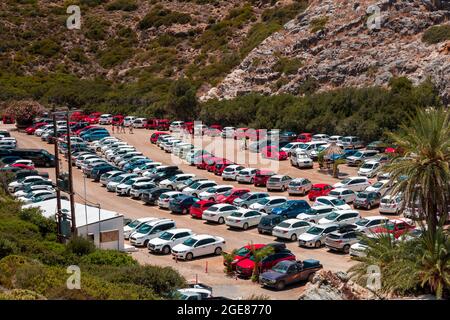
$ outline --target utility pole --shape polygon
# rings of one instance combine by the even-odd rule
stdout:
[[[58,241],[62,243],[63,241],[62,227],[61,220],[62,211],[61,204],[61,194],[60,189],[58,185],[58,183],[56,183],[56,190],[57,212],[57,235]],[[54,141],[55,164],[55,169],[56,181],[58,181],[60,175],[59,160],[58,144],[56,136],[57,134],[57,130],[56,115],[57,114],[53,113],[53,121],[54,129],[53,131],[54,135],[52,138]]]
[[[71,213],[71,228],[72,236],[76,236],[77,232],[76,226],[75,203],[74,199],[73,180],[72,164],[71,149],[71,137],[70,133],[69,116],[69,112],[66,113],[67,133],[67,143],[68,159],[68,163],[69,185],[69,194]]]

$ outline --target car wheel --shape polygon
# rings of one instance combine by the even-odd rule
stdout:
[[[198,197],[196,193],[193,193],[192,196],[196,198]]]
[[[224,224],[225,221],[223,217],[221,217],[218,219],[218,223],[220,224]]]
[[[252,178],[251,177],[250,184],[253,184],[254,183],[254,179]]]
[[[344,253],[347,253],[345,254],[349,253],[350,245],[345,245],[343,248]]]
[[[315,242],[315,248],[320,248],[321,246],[322,245],[320,240],[319,240]]]
[[[266,213],[266,210],[263,209],[262,208],[261,213]]]
[[[244,204],[243,203],[242,208],[247,209],[248,207],[248,205]]]
[[[370,203],[369,203],[367,207],[367,210],[371,210],[372,207]]]
[[[174,187],[171,185],[169,185],[168,188],[172,190],[174,190]]]
[[[144,247],[148,247],[149,240],[145,240],[144,243]]]
[[[164,246],[162,250],[163,254],[167,254],[166,255],[170,253],[171,250],[169,246]]]
[[[285,282],[284,281],[280,281],[276,286],[277,290],[283,290],[285,286]]]
[[[282,186],[282,187],[281,191],[284,192],[286,191],[286,186]]]
[[[187,261],[188,260],[192,260],[193,259],[193,255],[190,251],[189,253],[187,253],[185,257]]]
[[[297,239],[297,235],[296,234],[292,234],[291,239],[291,241],[296,241]]]
[[[217,247],[214,252],[215,255],[221,255],[222,253],[222,248],[221,247]]]
[[[211,201],[212,201],[216,200],[212,197],[208,199]]]
[[[247,230],[249,226],[248,223],[244,223],[243,228],[243,230]]]

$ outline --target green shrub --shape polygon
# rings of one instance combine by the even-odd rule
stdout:
[[[423,35],[422,40],[424,42],[428,44],[435,44],[448,40],[450,40],[450,24],[445,25],[435,26],[434,26],[426,30]]]
[[[321,17],[315,18],[310,21],[310,31],[313,33],[324,30],[328,21],[329,18],[326,16]]]
[[[301,60],[297,58],[291,59],[284,57],[279,57],[278,60],[274,66],[273,69],[275,71],[288,75],[297,73],[298,70],[302,65],[303,64]]]
[[[7,239],[1,238],[0,239],[0,259],[9,255],[12,255],[18,253],[19,249],[15,243]]]
[[[144,17],[140,22],[138,26],[141,30],[147,29],[152,27],[169,26],[173,24],[186,24],[191,22],[193,20],[189,14],[178,12],[163,8],[163,7],[159,5],[154,8],[146,15]]]
[[[93,253],[95,249],[95,245],[94,244],[91,240],[81,237],[73,237],[67,244],[67,250],[72,253],[79,256],[87,255]]]
[[[42,39],[44,40],[39,40],[32,43],[28,50],[30,53],[35,54],[41,55],[48,58],[54,56],[61,51],[61,47],[58,43],[51,39]]]
[[[50,233],[55,233],[57,228],[55,219],[52,219],[44,217],[37,209],[33,208],[28,208],[30,209],[24,209],[20,211],[19,216],[20,220],[28,221],[34,224],[34,225],[38,226],[40,233],[44,236],[45,236]]]
[[[115,45],[100,52],[98,55],[99,62],[102,67],[106,68],[110,68],[114,66],[122,63],[133,56],[133,49],[128,47],[124,47],[120,45]]]
[[[107,10],[112,11],[118,10],[125,11],[133,11],[137,9],[139,7],[138,6],[135,0],[115,0],[106,7]]]
[[[79,4],[87,6],[92,7],[98,6],[108,1],[106,0],[79,0]]]
[[[137,262],[130,256],[125,253],[120,252],[115,250],[97,250],[82,257],[80,262],[85,264],[96,265],[101,265],[118,266],[116,267],[123,266],[132,266],[137,265]]]
[[[107,30],[106,30],[109,25],[107,22],[91,17],[86,20],[85,26],[86,30],[84,34],[88,39],[97,41],[105,39],[107,34]]]

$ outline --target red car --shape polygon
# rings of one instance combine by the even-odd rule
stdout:
[[[78,135],[84,131],[91,128],[96,127],[98,126],[93,125],[89,125],[85,127],[75,131],[74,134]]]
[[[309,200],[311,201],[315,201],[316,198],[322,196],[327,196],[329,193],[333,188],[331,185],[327,184],[313,184],[311,189],[308,195]]]
[[[206,164],[207,164],[205,168],[208,172],[214,172],[216,164],[222,162],[224,159],[216,157],[212,157],[206,160]]]
[[[212,137],[217,137],[221,135],[222,131],[218,129],[214,128],[208,128],[205,132],[206,135]]]
[[[216,203],[215,201],[207,200],[201,200],[196,202],[190,207],[189,212],[189,214],[194,218],[202,219],[203,212]]]
[[[312,141],[312,133],[300,133],[297,137],[296,142],[301,142],[306,143]]]
[[[246,134],[246,130],[247,132],[248,128],[237,128],[234,133],[234,138],[235,140],[245,138],[247,138]]]
[[[156,121],[156,125],[155,129],[158,130],[164,131],[168,131],[170,126],[170,120],[168,119],[157,119]]]
[[[262,149],[261,154],[263,158],[267,158],[269,159],[282,161],[280,160],[285,160],[289,157],[288,156],[287,152],[279,150],[277,147],[273,146],[267,146]]]
[[[77,122],[82,121],[85,119],[86,115],[83,113],[79,111],[75,111],[77,112],[73,112],[70,117],[70,120],[73,121]]]
[[[24,164],[16,163],[17,164],[12,164],[11,167],[15,167],[25,170],[35,170],[35,167],[33,166],[29,166]]]
[[[283,250],[269,255],[260,262],[259,265],[260,273],[270,269],[274,266],[279,262],[288,260],[289,261],[295,261],[296,259],[295,255],[291,251],[287,250]],[[252,260],[253,256],[249,256],[251,257],[240,260],[236,265],[236,270],[239,275],[245,277],[250,277],[252,274],[256,263]]]
[[[267,181],[271,176],[275,175],[275,172],[268,170],[257,170],[254,179],[254,186],[261,186],[265,187],[267,183]]]
[[[3,114],[2,119],[3,124],[13,124],[15,121],[14,117],[10,115],[4,115]]]
[[[234,164],[233,162],[226,159],[223,159],[223,160],[216,162],[214,170],[214,174],[220,176],[221,176],[225,168],[230,165]]]
[[[189,134],[193,134],[194,130],[193,127],[194,129],[194,122],[185,122],[184,127],[184,128]]]
[[[101,112],[95,112],[90,114],[83,119],[84,121],[89,123],[90,124],[98,124],[99,118],[102,114]]]
[[[212,158],[216,158],[214,156],[208,155],[201,155],[194,160],[194,164],[196,165],[197,169],[200,169],[205,170],[206,168],[209,164],[207,161]]]
[[[265,244],[253,244],[251,245],[247,245],[235,251],[234,259],[231,263],[232,270],[236,270],[236,264],[240,261],[242,260],[250,257],[252,253],[252,249],[254,250],[258,250],[266,246]],[[223,264],[225,265],[227,264],[224,258]]]
[[[380,233],[384,234],[388,233],[393,235],[395,239],[397,239],[401,236],[415,229],[415,226],[414,226],[412,221],[409,221],[405,219],[394,219],[389,221],[386,225],[387,226],[381,226],[370,230],[375,233]]]
[[[224,203],[233,204],[233,201],[237,198],[238,198],[247,193],[250,192],[250,189],[240,188],[234,188],[222,194],[217,195],[216,200],[219,203]]]
[[[123,115],[114,115],[111,123],[114,125],[121,125],[123,123],[124,117]]]
[[[150,141],[152,144],[156,144],[158,138],[163,135],[168,135],[168,133],[167,132],[158,131],[156,132],[155,132],[151,135],[150,140]]]
[[[47,125],[47,123],[45,122],[41,122],[39,123],[35,123],[34,125],[27,128],[25,130],[28,135],[30,135],[34,134],[35,131],[39,128],[45,125]]]

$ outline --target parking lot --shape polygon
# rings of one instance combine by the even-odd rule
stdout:
[[[124,214],[127,218],[149,217],[168,217],[175,220],[178,227],[191,229],[198,234],[204,233],[223,237],[226,241],[226,250],[230,251],[250,243],[269,243],[277,240],[271,235],[262,235],[254,228],[244,231],[238,231],[223,225],[208,224],[203,220],[194,220],[188,215],[175,215],[166,210],[162,210],[155,206],[146,206],[141,201],[117,196],[89,179],[84,179],[81,171],[74,169],[74,187],[77,194],[76,200],[82,203],[80,196],[85,194],[90,202],[100,204],[102,208],[111,210]],[[213,286],[215,295],[226,296],[232,298],[247,297],[253,294],[265,294],[274,299],[296,299],[303,289],[302,285],[287,288],[280,292],[264,289],[248,280],[227,277],[223,271],[222,257],[218,256],[195,259],[188,262],[174,261],[170,255],[166,256],[149,254],[147,249],[140,249],[132,255],[142,263],[154,264],[173,267],[189,280],[195,279]],[[215,151],[226,148],[226,154],[232,153],[236,155],[238,163],[251,167],[275,169],[279,173],[289,175],[293,178],[307,178],[314,183],[323,183],[334,184],[339,180],[318,171],[318,164],[312,169],[299,169],[292,167],[288,161],[273,161],[259,158],[256,154],[251,154],[247,151],[241,151],[239,142],[228,139],[206,137],[202,140],[197,138],[193,141],[195,145],[202,144],[203,148]],[[327,270],[338,271],[345,271],[354,264],[349,255],[330,252],[324,247],[317,249],[308,249],[299,247],[297,242],[286,242],[287,247],[301,260],[311,258],[319,260]],[[133,134],[127,133],[118,133],[112,134],[110,126],[108,128],[111,134],[134,146],[146,156],[153,160],[167,164],[173,163],[173,157],[148,141],[152,131],[143,129],[135,129]],[[254,191],[266,191],[266,188],[240,184],[234,181],[222,181],[221,177],[178,161],[176,165],[186,173],[193,173],[200,177],[208,178],[215,181],[219,184],[228,184],[248,188]],[[13,131],[12,135],[16,137],[20,148],[43,148],[53,153],[54,146],[43,142],[37,137]],[[340,168],[342,176],[351,176],[356,175],[357,168],[343,165]],[[378,208],[370,210],[359,210],[362,216],[378,215]],[[270,195],[282,195],[288,197],[287,192],[271,192]],[[67,170],[67,163],[62,159],[62,169]],[[50,176],[54,180],[54,170],[49,170]],[[292,199],[307,199],[307,197],[290,197]]]

